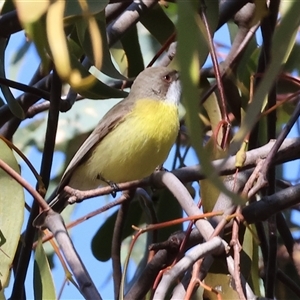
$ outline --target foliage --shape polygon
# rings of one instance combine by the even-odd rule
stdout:
[[[61,296],[78,297],[79,293],[90,299],[112,298],[136,299],[148,298],[199,299],[253,299],[260,297],[283,299],[300,298],[299,246],[292,234],[295,226],[292,216],[299,203],[299,174],[291,181],[283,171],[284,163],[299,159],[300,138],[288,139],[287,135],[295,123],[299,125],[299,47],[300,1],[199,0],[175,1],[36,1],[32,2],[6,0],[3,4],[0,20],[0,85],[3,98],[0,103],[0,181],[0,285],[2,298],[24,299],[32,284],[36,299],[60,297],[55,275],[58,268],[54,257],[58,256],[63,269],[60,274],[75,287],[66,287]],[[98,202],[88,198],[77,205],[77,212],[70,206],[62,214],[68,229],[75,227],[70,233],[76,249],[80,238],[85,249],[78,260],[71,240],[58,234],[66,231],[57,214],[52,215],[40,198],[50,195],[75,152],[105,113],[126,95],[135,76],[152,64],[159,66],[169,66],[179,70],[182,86],[181,129],[168,160],[170,172],[158,172],[143,181],[118,184],[123,194],[116,199],[102,197]],[[32,63],[32,51],[37,51],[39,64],[31,78],[27,78],[26,84],[8,79],[12,73],[18,76],[20,63]],[[36,228],[32,225],[39,211],[39,205],[43,209],[55,239],[49,248],[50,233]],[[6,68],[9,46],[21,31],[27,39]],[[230,46],[220,45],[214,37],[221,30],[230,34]],[[113,191],[110,186],[96,191],[96,195],[108,195]],[[29,217],[24,211],[27,207],[23,189],[29,191],[26,202],[31,201]],[[28,175],[26,163],[32,169],[41,166],[39,171],[32,171],[36,179]],[[64,164],[60,167],[54,163],[62,152]],[[20,156],[21,173],[14,156],[17,152]],[[26,273],[32,269],[34,274],[25,281]],[[86,219],[100,215],[93,224]],[[34,266],[28,263],[34,250]],[[23,91],[17,98],[12,88]],[[73,215],[83,217],[70,223]],[[99,201],[107,201],[100,210]],[[93,236],[89,241],[85,230]],[[104,287],[112,274],[110,285]],[[86,260],[92,261],[90,269]],[[300,167],[293,162],[293,169]],[[34,190],[36,185],[40,196]],[[118,204],[118,210],[111,209]]]

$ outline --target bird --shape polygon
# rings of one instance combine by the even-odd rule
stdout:
[[[152,67],[144,70],[138,75],[134,81],[128,96],[118,103],[107,112],[90,135],[83,143],[70,162],[65,171],[49,205],[55,212],[61,212],[68,203],[68,197],[64,191],[66,185],[78,190],[85,191],[109,184],[117,185],[119,183],[142,179],[150,175],[160,165],[165,161],[178,135],[179,127],[178,107],[181,96],[181,87],[178,71],[165,67]]]

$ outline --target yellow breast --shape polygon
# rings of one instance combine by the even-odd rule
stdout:
[[[79,174],[81,168],[88,169],[88,178],[83,179],[95,182],[95,187],[99,185],[99,181],[96,178],[100,176],[106,180],[117,183],[140,179],[149,176],[157,166],[163,163],[167,157],[169,152],[177,137],[179,127],[178,114],[178,110],[176,105],[162,101],[144,99],[137,101],[134,108],[120,124],[99,143],[89,160],[78,168]]]

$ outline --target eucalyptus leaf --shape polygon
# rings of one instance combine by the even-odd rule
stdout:
[[[175,27],[173,23],[165,13],[164,11],[158,3],[154,8],[153,8],[146,14],[142,16],[140,21],[147,29],[158,41],[159,43],[163,45],[167,40],[174,32],[175,31]],[[155,22],[152,21],[155,20]]]
[[[41,239],[38,240],[37,246],[35,250],[34,273],[34,289],[35,299],[56,299],[55,288],[51,271],[43,246]]]
[[[134,26],[127,32],[127,34],[122,37],[121,42],[126,55],[127,62],[128,68],[128,77],[134,77],[138,75],[145,68],[144,65],[143,57],[139,41],[137,28],[138,27]]]
[[[70,0],[66,0],[66,5],[64,13],[64,18],[69,18],[79,16],[83,16],[84,14],[82,7],[79,2],[79,1]],[[97,14],[105,9],[109,2],[109,0],[93,1],[95,0],[86,0],[85,3],[88,12],[93,14],[93,15]]]
[[[111,216],[107,218],[103,225],[99,228],[92,240],[92,244],[91,246],[93,254],[95,258],[101,261],[107,261],[111,256],[111,249],[113,232],[116,219],[118,213],[116,210]],[[122,238],[123,239],[133,234],[134,230],[133,231],[132,225],[139,226],[137,225],[141,224],[143,213],[142,209],[138,201],[131,201],[127,217],[125,223],[123,227]]]
[[[45,70],[48,70],[49,63],[49,59],[45,51],[47,47],[47,41],[45,23],[44,17],[50,5],[50,1],[46,0],[44,1],[14,1],[18,14],[21,23],[25,30],[27,35],[30,39],[34,41],[37,50],[40,56]]]
[[[232,146],[233,150],[238,148],[245,136],[254,125],[257,119],[256,119],[261,110],[264,101],[268,92],[274,83],[276,77],[280,71],[283,65],[287,60],[295,43],[297,33],[300,22],[300,15],[297,13],[300,9],[300,1],[291,1],[288,9],[285,15],[283,15],[280,23],[274,33],[271,57],[272,57],[270,65],[269,65],[259,86],[254,95],[253,101],[250,104],[245,117],[239,130],[234,137],[234,142]]]
[[[16,9],[14,4],[13,0],[6,0],[6,2],[5,0],[1,9],[1,14],[4,15],[4,14],[12,11]]]
[[[0,253],[1,257],[0,262],[0,286],[5,287],[7,286],[10,274],[11,267],[13,263],[20,237],[24,214],[24,205],[25,203],[23,187],[13,178],[0,168],[0,228]],[[20,170],[17,162],[9,146],[0,138],[0,159],[8,165],[15,171],[20,174]]]
[[[73,89],[86,98],[93,99],[99,99],[118,98],[122,98],[127,97],[128,93],[111,87],[105,84],[99,80],[94,76],[87,70],[85,68],[72,54],[70,56],[72,68],[78,72],[79,72],[81,78],[84,79],[90,78],[89,84],[80,85],[80,83],[73,85],[73,81],[68,83],[73,87]]]
[[[104,11],[103,11],[94,16],[98,27],[99,32],[101,35],[102,64],[100,70],[105,74],[111,77],[118,79],[124,80],[125,78],[115,67],[111,59],[111,55],[109,49],[106,36],[106,26],[105,15]],[[76,22],[76,27],[78,34],[79,40],[84,51],[87,56],[92,64],[95,64],[95,56],[93,52],[93,48],[90,29],[88,25],[88,21],[86,19],[82,19]]]
[[[169,190],[165,189],[157,191],[155,197],[157,200],[156,208],[158,221],[160,223],[174,220],[182,218],[182,209],[178,202]],[[183,230],[183,224],[175,224],[177,225],[172,225],[162,228],[158,230],[158,241],[161,242],[165,241],[175,232]]]
[[[14,0],[13,2],[17,10],[19,19],[23,25],[23,26],[27,27],[28,24],[31,24],[41,19],[44,14],[46,13],[48,8],[50,4],[50,0],[36,1],[22,1]]]

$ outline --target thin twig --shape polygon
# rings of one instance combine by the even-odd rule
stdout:
[[[236,210],[236,217],[234,220],[232,231],[232,237],[230,243],[233,249],[234,253],[234,274],[235,288],[239,297],[240,300],[246,300],[246,298],[242,287],[240,273],[240,252],[242,248],[239,241],[239,233],[240,221],[238,216],[241,212],[241,208],[239,205]]]
[[[299,285],[295,282],[282,271],[283,270],[278,269],[276,273],[276,278],[289,288],[297,297],[298,298],[300,298],[300,289]]]
[[[200,11],[201,17],[205,27],[208,38],[210,52],[213,64],[218,88],[220,94],[221,104],[221,108],[220,106],[222,116],[222,120],[226,122],[226,124],[229,124],[229,120],[226,107],[225,95],[223,85],[221,78],[221,75],[217,58],[214,46],[210,28],[206,17],[205,8],[206,10],[205,0],[201,0],[201,7]]]
[[[96,216],[116,206],[121,204],[125,201],[127,201],[127,198],[125,198],[123,193],[117,200],[113,201],[110,202],[100,208],[89,213],[67,224],[65,228],[70,229],[86,221],[91,218]],[[42,241],[43,243],[48,241],[53,238],[53,234],[51,233],[49,233],[42,238]],[[37,243],[34,243],[33,248],[35,248],[36,244]]]
[[[249,205],[243,208],[242,213],[244,217],[248,224],[263,221],[270,217],[270,216],[279,212],[283,210],[291,207],[299,203],[300,188],[300,184],[293,186],[280,191],[272,195],[263,197],[260,201],[252,203]]]
[[[0,77],[0,83],[4,85],[6,85],[12,88],[17,89],[24,92],[34,95],[38,96],[47,100],[51,99],[50,98],[50,93],[44,90],[27,85],[21,83],[5,78]]]
[[[85,299],[96,299],[100,300],[102,299],[97,289],[84,265],[73,244],[68,234],[61,216],[57,213],[50,209],[50,213],[46,215],[45,222],[46,226],[53,234],[72,272],[79,286],[81,292]]]
[[[39,204],[44,210],[48,210],[49,208],[48,204],[47,204],[38,192],[21,176],[13,169],[1,159],[0,160],[0,168],[3,170],[15,180],[29,192],[32,196]]]
[[[282,144],[285,140],[288,134],[297,120],[298,120],[300,113],[300,101],[298,101],[298,103],[291,117],[280,133],[275,143],[270,152],[267,156],[260,171],[258,179],[256,184],[253,188],[256,192],[263,187],[265,187],[268,183],[267,174],[269,169],[272,165],[272,163],[278,151]]]
[[[55,142],[57,125],[59,109],[59,104],[61,92],[61,82],[55,70],[52,77],[51,96],[51,103],[49,113],[45,143],[44,148],[44,152],[41,167],[41,171],[40,173],[45,187],[47,188],[49,183]],[[31,252],[36,229],[32,225],[33,221],[36,217],[39,209],[39,205],[34,201],[33,205],[28,221],[25,234],[25,238],[26,242],[23,247],[19,257],[17,270],[16,273],[16,281],[15,279],[12,295],[12,299],[20,299],[22,295],[20,291],[18,291],[19,287],[23,286],[29,262]],[[45,200],[41,207],[44,211],[48,211],[49,207]]]

